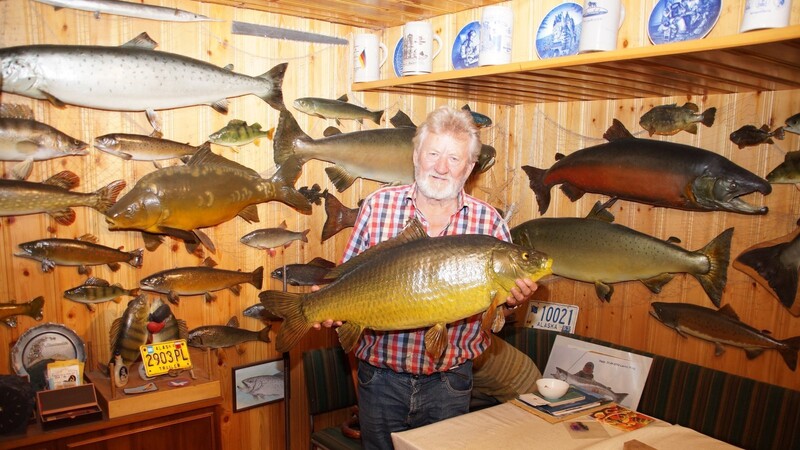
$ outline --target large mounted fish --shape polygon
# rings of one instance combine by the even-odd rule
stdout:
[[[39,296],[28,302],[24,303],[0,303],[0,321],[11,327],[16,327],[17,323],[16,316],[24,315],[33,318],[34,320],[41,321],[43,317],[43,313],[44,297]]]
[[[22,243],[18,245],[22,252],[13,255],[40,261],[43,272],[51,272],[55,266],[77,266],[79,273],[84,274],[88,273],[87,266],[106,265],[113,271],[119,270],[120,263],[124,262],[136,268],[141,268],[143,260],[143,248],[128,252],[98,244],[95,236],[87,234],[76,239],[50,238]]]
[[[345,321],[337,330],[342,347],[348,352],[354,348],[365,327],[375,330],[404,330],[425,328],[425,351],[437,359],[448,345],[447,324],[485,311],[484,324],[492,324],[493,330],[502,325],[504,316],[496,310],[506,299],[517,278],[528,278],[535,281],[551,272],[552,259],[539,252],[529,250],[487,235],[453,235],[429,238],[418,221],[413,220],[400,235],[373,247],[334,269],[328,277],[336,280],[318,291],[304,294],[276,291],[263,291],[259,296],[266,308],[284,319],[276,340],[277,352],[288,351],[317,323],[330,319]]]
[[[745,352],[748,359],[752,359],[760,355],[764,350],[773,349],[778,351],[790,369],[794,371],[797,365],[798,352],[800,348],[800,336],[793,337],[783,340],[773,338],[768,333],[762,332],[740,321],[738,316],[728,303],[719,310],[691,304],[655,302],[651,304],[652,310],[650,314],[665,325],[676,330],[683,337],[693,336],[697,338],[713,342],[715,346],[715,355],[719,356],[725,351],[723,344],[742,348]]]
[[[0,104],[0,161],[22,161],[13,169],[14,177],[18,179],[25,179],[31,173],[33,161],[39,161],[72,155],[87,155],[87,144],[60,131],[46,124],[34,120],[33,111],[28,107],[23,105],[9,104]]]
[[[170,109],[198,105],[209,105],[218,112],[228,113],[228,98],[254,94],[278,110],[284,108],[281,86],[287,63],[280,64],[262,75],[255,77],[234,73],[231,67],[221,68],[209,63],[181,55],[153,50],[157,45],[145,32],[122,46],[42,45],[17,46],[0,49],[0,71],[3,80],[1,88],[6,92],[49,101],[60,108],[66,104],[113,111],[146,111],[151,122],[155,124],[155,110]]]
[[[188,158],[204,148],[210,148],[209,141],[199,146],[194,146],[162,138],[159,132],[152,135],[142,135],[119,133],[108,134],[95,138],[93,146],[99,150],[126,160],[145,161],[152,161],[157,168],[161,168],[159,161],[176,158]]]
[[[337,99],[330,99],[315,97],[306,97],[296,99],[293,104],[294,108],[303,113],[325,119],[335,119],[337,124],[340,125],[342,120],[353,120],[363,124],[363,119],[368,119],[379,125],[384,112],[384,110],[373,111],[349,102],[346,94]]]
[[[199,239],[209,250],[214,251],[215,247],[205,235],[197,232],[201,228],[212,227],[232,219],[238,215],[249,222],[259,222],[257,204],[272,201],[280,201],[305,214],[311,214],[311,203],[293,187],[302,169],[294,160],[289,160],[269,179],[263,179],[253,170],[211,152],[205,147],[195,154],[185,166],[166,167],[147,174],[106,213],[106,220],[110,230],[137,230],[149,233],[168,235],[185,239]]]
[[[798,272],[800,268],[800,227],[787,235],[771,240],[759,243],[743,251],[734,261],[734,267],[754,279],[772,295],[795,316],[800,316],[800,300],[798,296]]]
[[[221,21],[220,19],[215,19],[202,15],[179,9],[117,0],[34,0],[42,3],[54,6],[56,10],[63,8],[67,8],[91,12],[97,17],[101,14],[106,14],[161,21],[182,22]]]
[[[80,182],[80,178],[71,171],[62,171],[41,183],[18,180],[0,179],[0,216],[26,215],[40,213],[46,213],[52,216],[56,222],[62,225],[69,225],[74,222],[76,215],[72,207],[81,206],[87,206],[104,213],[115,203],[118,195],[125,187],[127,183],[123,180],[113,181],[106,186],[94,192],[88,193],[71,192]]]
[[[206,302],[212,301],[217,297],[211,292],[228,289],[236,295],[240,293],[241,289],[239,285],[243,283],[248,283],[260,290],[263,283],[263,265],[251,272],[246,272],[218,269],[211,267],[200,266],[196,267],[186,267],[163,270],[146,277],[140,281],[141,289],[165,294],[170,302],[178,305],[181,296],[188,296],[203,295]]]
[[[659,293],[664,285],[673,279],[675,273],[689,273],[699,281],[714,304],[719,306],[723,291],[726,284],[733,228],[727,229],[701,249],[694,251],[686,250],[674,244],[672,239],[664,241],[621,225],[612,223],[614,216],[598,203],[586,218],[538,218],[520,224],[511,229],[512,240],[515,244],[542,252],[553,258],[552,274],[575,280],[593,283],[598,297],[609,302],[614,290],[610,283],[638,280],[654,293]]]
[[[530,187],[535,193],[541,215],[548,210],[551,200],[550,189],[558,184],[571,201],[575,201],[589,192],[657,206],[696,211],[726,211],[747,214],[766,214],[769,208],[750,205],[738,197],[758,191],[767,196],[771,191],[771,185],[765,180],[718,154],[692,146],[658,140],[634,138],[619,120],[614,119],[614,123],[603,136],[610,142],[579,150],[567,156],[559,155],[558,161],[548,169],[541,169],[530,166],[521,166],[530,179]]]
[[[267,343],[271,342],[269,335],[271,328],[270,323],[259,331],[252,331],[240,328],[238,318],[234,315],[226,325],[207,325],[198,327],[189,331],[188,345],[196,348],[207,349],[211,348],[218,349],[236,346],[249,341],[261,341]]]

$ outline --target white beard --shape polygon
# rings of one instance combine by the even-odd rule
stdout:
[[[457,198],[463,187],[465,180],[461,182],[448,175],[446,179],[433,179],[429,173],[421,174],[418,169],[415,169],[415,177],[418,189],[424,196],[434,200],[447,200]]]

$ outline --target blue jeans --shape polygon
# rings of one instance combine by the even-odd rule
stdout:
[[[395,372],[389,369],[377,368],[359,359],[358,373],[359,423],[363,448],[389,450],[393,448],[390,433],[418,427],[463,414],[468,412],[472,386],[472,361],[467,362],[452,370],[428,375],[416,375]]]

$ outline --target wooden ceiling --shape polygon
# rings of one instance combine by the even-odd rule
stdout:
[[[207,0],[212,3],[273,13],[313,19],[371,29],[382,29],[401,25],[409,21],[422,20],[437,16],[498,3],[502,0]]]

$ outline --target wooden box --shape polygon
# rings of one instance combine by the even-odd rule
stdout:
[[[83,385],[53,390],[46,390],[37,392],[37,404],[38,416],[43,428],[48,429],[102,419],[102,410],[98,402],[94,384],[90,383]]]

